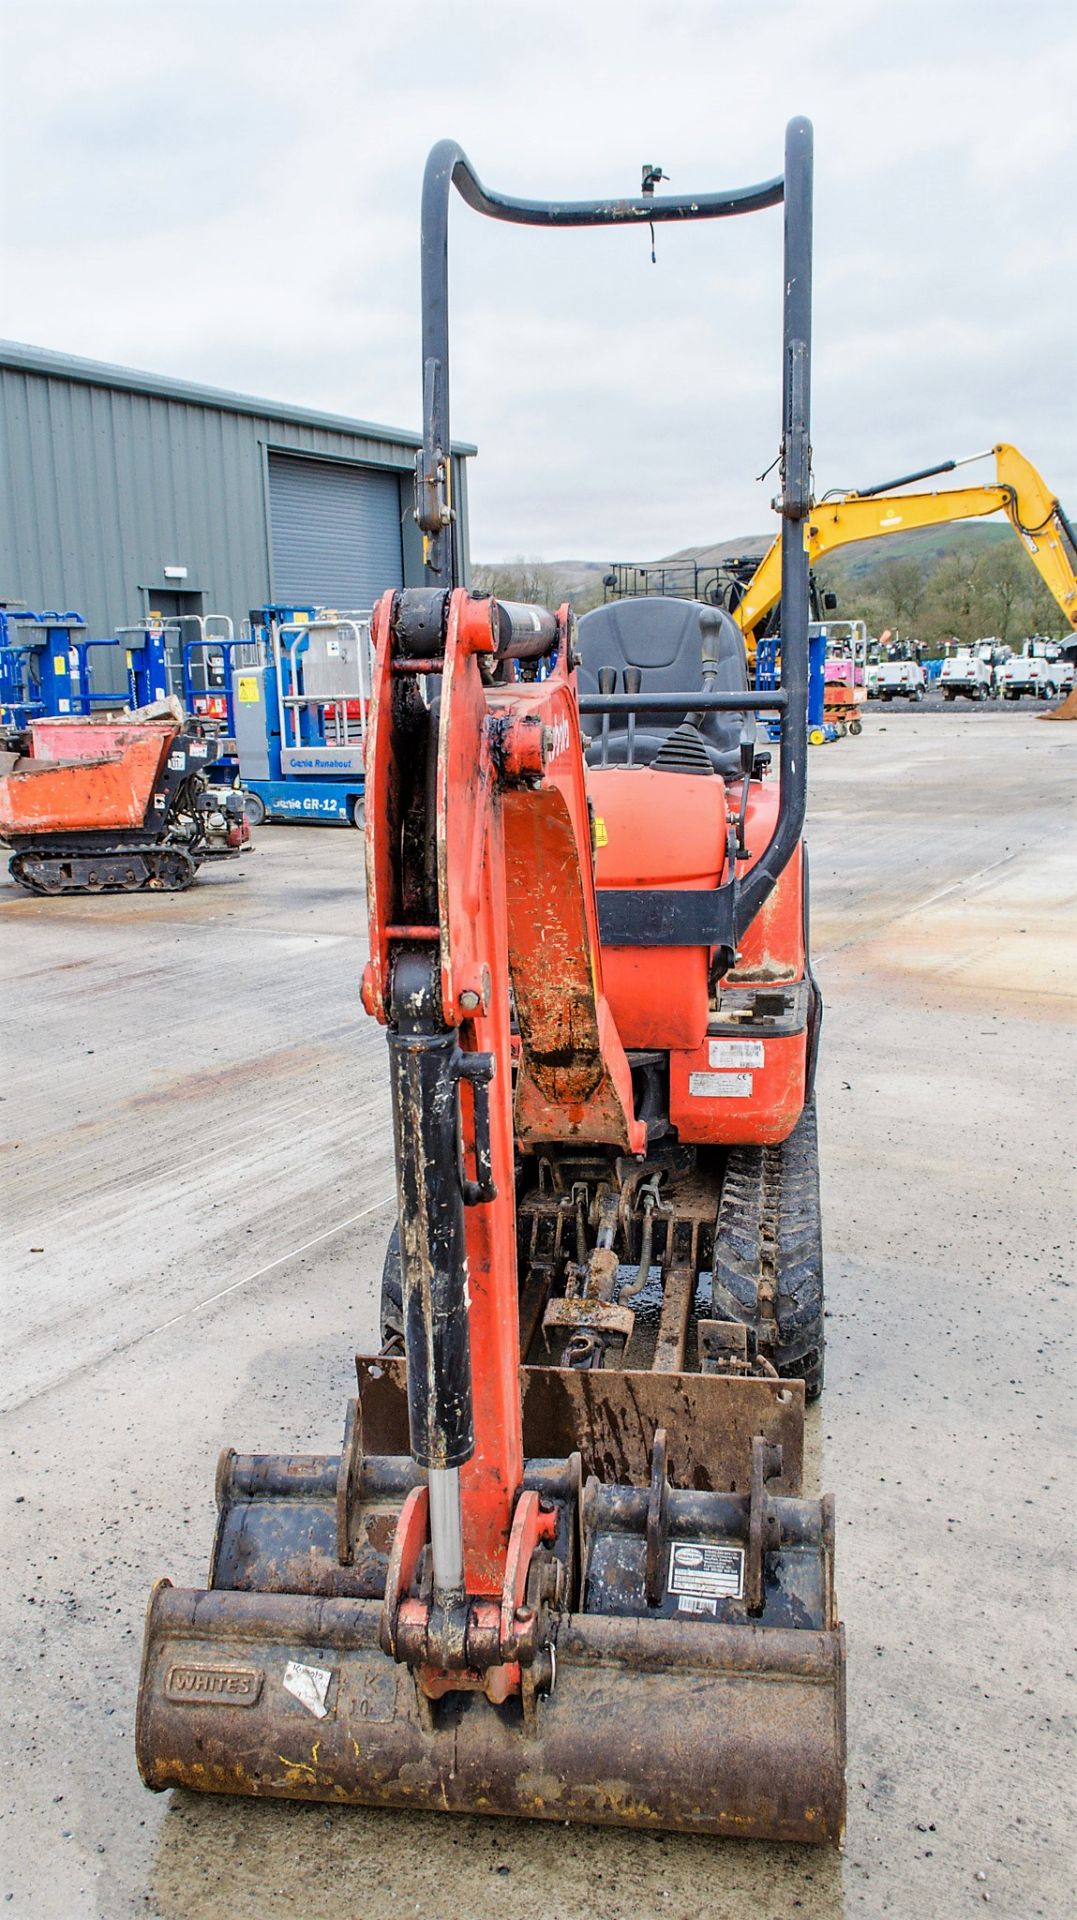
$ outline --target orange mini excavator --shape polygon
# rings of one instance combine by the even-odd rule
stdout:
[[[735,193],[626,202],[536,203],[494,195],[451,142],[431,154],[423,202],[425,442],[418,466],[417,516],[427,538],[427,586],[385,594],[374,613],[374,699],[367,748],[370,953],[362,1000],[387,1029],[399,1211],[384,1267],[382,1351],[362,1357],[339,1456],[223,1455],[209,1590],[154,1589],[148,1616],[136,1732],[139,1766],[150,1787],[518,1815],[822,1843],[840,1839],[844,1815],[844,1652],[833,1587],[833,1503],[801,1491],[804,1402],[823,1382],[822,1279],[812,1081],[821,1010],[808,959],[804,851],[808,581],[801,526],[809,501],[811,127],[789,126],[784,177]],[[475,596],[457,583],[448,474],[447,218],[451,184],[481,213],[526,224],[596,226],[729,215],[784,202],[783,688],[763,696],[748,690],[742,637],[726,614],[679,601],[621,602],[584,618]],[[754,741],[758,708],[781,716],[777,779]]]

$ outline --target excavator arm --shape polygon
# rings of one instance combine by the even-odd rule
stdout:
[[[804,526],[804,541],[811,568],[836,549],[867,539],[1005,512],[1040,575],[1062,609],[1071,628],[1077,629],[1077,541],[1068,518],[1034,466],[1012,445],[1000,442],[994,449],[997,482],[959,489],[904,493],[892,490],[903,482],[828,497],[813,506]],[[779,533],[761,561],[733,615],[744,636],[750,658],[764,620],[780,598],[782,537]],[[917,479],[955,470],[963,462],[955,461],[907,478]]]
[[[567,608],[558,617],[434,588],[384,595],[374,617],[376,661],[367,766],[371,962],[362,986],[365,1008],[389,1026],[412,1443],[428,1475],[431,1504],[444,1494],[462,1558],[448,1585],[462,1574],[469,1593],[498,1593],[521,1474],[513,1139],[573,1137],[641,1154],[647,1129],[634,1117],[630,1069],[604,998],[589,818]],[[558,658],[546,679],[493,685],[489,676],[528,644]],[[520,1040],[514,1100],[511,1073],[510,982]],[[420,688],[433,668],[441,685],[437,702],[427,707]],[[461,1173],[464,1136],[471,1138],[474,1173]],[[460,1534],[457,1472],[470,1525]],[[443,1585],[435,1530],[435,1583]],[[460,1083],[468,1083],[466,1120]]]
[[[1060,504],[1032,464],[1013,446],[1002,442],[994,448],[999,486],[1009,494],[1004,510],[1044,582],[1060,606],[1072,630],[1077,628],[1077,534]]]

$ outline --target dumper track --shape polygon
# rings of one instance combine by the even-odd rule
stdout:
[[[815,1102],[808,1103],[790,1139],[774,1147],[738,1146],[729,1151],[716,1224],[712,1281],[712,1307],[715,1317],[748,1325],[760,1355],[773,1364],[782,1377],[804,1378],[808,1400],[816,1399],[822,1390],[824,1362],[824,1290]]]
[[[54,847],[45,852],[29,848],[16,852],[9,863],[9,872],[18,885],[39,896],[48,896],[186,890],[196,876],[198,862],[182,847],[151,845],[140,846],[107,846],[88,852],[85,847]]]

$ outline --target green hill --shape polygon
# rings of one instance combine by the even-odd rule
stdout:
[[[837,617],[863,618],[874,633],[888,627],[932,645],[955,638],[964,642],[992,634],[1011,642],[1034,632],[1061,635],[1069,631],[1067,619],[1041,581],[1017,537],[1006,523],[997,520],[901,531],[838,549],[818,564],[818,586],[838,595]],[[476,583],[511,597],[555,603],[567,597],[581,613],[603,602],[603,579],[610,565],[596,560],[570,560],[475,569]],[[757,534],[685,548],[644,563],[651,568],[695,562],[705,567],[734,557],[763,555],[774,534]]]
[[[872,588],[878,581],[880,570],[900,561],[913,561],[927,570],[936,568],[944,560],[958,558],[974,564],[986,554],[1016,541],[1009,525],[999,524],[958,525],[919,529],[881,536],[837,550],[820,563],[818,570],[820,582],[833,590],[854,593],[858,587]]]

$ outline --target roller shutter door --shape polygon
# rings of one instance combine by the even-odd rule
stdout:
[[[371,468],[270,454],[269,471],[274,597],[279,603],[324,605],[344,609],[369,608],[384,590],[403,585],[403,567],[400,489],[397,474]]]

